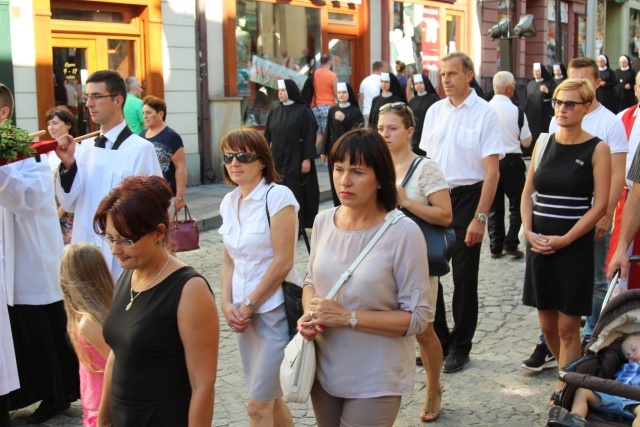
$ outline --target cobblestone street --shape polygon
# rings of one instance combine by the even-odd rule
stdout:
[[[469,365],[461,372],[442,375],[442,383],[446,390],[443,399],[444,405],[442,415],[434,425],[441,426],[519,426],[544,425],[549,396],[554,388],[555,371],[550,369],[536,375],[520,368],[521,361],[527,358],[535,346],[539,332],[536,312],[520,303],[524,273],[524,261],[506,257],[496,260],[490,258],[486,238],[481,260],[479,293],[480,303],[479,322]],[[213,426],[247,426],[245,386],[237,343],[234,335],[223,320],[221,327],[221,335],[214,421]],[[219,275],[222,257],[222,240],[216,229],[201,233],[201,250],[178,255],[180,259],[193,266],[208,279],[218,299],[220,294]],[[414,394],[403,399],[400,414],[395,425],[400,427],[422,425],[419,416],[424,398],[426,377],[422,368],[417,367]],[[71,408],[45,425],[71,427],[82,426],[80,405],[77,401]],[[291,405],[296,425],[315,425],[313,410],[310,403]],[[297,266],[302,276],[306,270],[307,254],[304,242],[300,240],[297,247]],[[14,426],[26,425],[26,417],[33,411],[32,407],[13,414]],[[452,287],[450,274],[442,279],[449,314]],[[331,206],[325,202],[320,207],[325,209]]]

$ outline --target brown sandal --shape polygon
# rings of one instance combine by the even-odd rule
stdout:
[[[434,399],[439,397],[441,398],[445,390],[443,385],[440,390],[436,393],[432,395],[427,395],[427,403],[420,414],[420,418],[422,422],[431,422],[436,421],[439,417],[442,409],[438,410],[436,411],[432,409]],[[441,408],[442,408],[442,401],[441,403]]]

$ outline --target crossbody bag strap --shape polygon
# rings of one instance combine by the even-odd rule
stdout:
[[[268,195],[271,190],[275,187],[275,184],[272,184],[267,191],[265,195],[265,209],[269,227],[270,227],[270,214],[268,208]]]
[[[419,156],[414,159],[402,182],[400,186],[404,187],[413,174],[417,168],[417,167],[422,160],[423,158]]]
[[[357,257],[347,270],[346,269],[326,296],[327,299],[333,299],[347,280],[349,279],[357,267],[389,227],[399,221],[402,217],[406,216],[400,211],[396,209],[389,212],[385,217],[385,221],[382,226]]]

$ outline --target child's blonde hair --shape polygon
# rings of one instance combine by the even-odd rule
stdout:
[[[97,372],[102,371],[91,362],[83,346],[78,343],[78,328],[80,320],[85,315],[102,327],[111,306],[114,289],[113,280],[101,250],[87,243],[76,243],[68,246],[64,252],[60,267],[60,281],[67,317],[67,329],[78,358],[87,368]]]

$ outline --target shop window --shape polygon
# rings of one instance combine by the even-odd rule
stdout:
[[[578,16],[577,23],[577,57],[587,57],[586,46],[586,18],[583,16]]]
[[[595,48],[595,56],[603,54],[605,28],[606,10],[606,0],[598,0],[596,8],[596,25]]]
[[[96,10],[83,10],[60,8],[51,8],[52,19],[82,21],[117,23],[127,23],[131,18],[129,17],[125,17],[125,14],[120,12],[116,12]]]
[[[630,9],[629,30],[630,39],[629,46],[629,50],[630,54],[634,57],[639,57],[638,52],[640,48],[640,10],[634,9]]]
[[[236,67],[238,86],[238,95],[243,98],[241,110],[243,123],[252,126],[265,125],[269,111],[278,103],[277,92],[277,79],[292,78],[301,88],[310,70],[319,63],[321,52],[321,16],[320,9],[245,0],[238,0],[236,6]]]
[[[556,57],[556,49],[560,48],[561,56],[560,56],[562,64],[567,64],[567,49],[566,49],[568,38],[568,15],[569,7],[568,3],[561,2],[561,46],[558,47],[556,33],[557,35],[556,22],[556,8],[555,1],[551,0],[548,4],[547,15],[548,23],[547,46],[547,56],[546,65],[552,65],[557,62]]]
[[[438,80],[438,74],[439,60],[442,55],[441,48],[440,9],[407,2],[394,2],[394,27],[391,42],[391,63],[400,60],[406,64],[406,75],[424,72],[428,74],[431,81],[436,85]],[[451,28],[452,33],[456,33],[455,22]],[[450,28],[447,23],[447,38]]]

